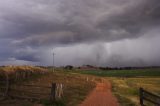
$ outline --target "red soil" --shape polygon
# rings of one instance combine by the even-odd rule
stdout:
[[[83,101],[81,105],[79,106],[119,106],[119,105],[116,98],[112,95],[111,89],[111,85],[109,81],[104,81],[106,82],[98,83],[97,83],[96,87],[86,99],[87,100]]]

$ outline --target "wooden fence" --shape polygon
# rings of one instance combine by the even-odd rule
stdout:
[[[8,80],[4,81],[0,81],[0,100],[2,100],[2,98],[6,98],[11,97],[9,98],[25,99],[32,100],[36,100],[40,101],[38,100],[48,99],[54,101],[57,99],[61,99],[61,98],[63,95],[63,84],[60,84],[52,83],[51,86],[45,86],[35,85],[31,84],[33,85],[21,84],[13,84]]]
[[[160,106],[160,96],[154,94],[147,91],[142,88],[139,89],[140,97],[140,105],[142,106],[146,106],[144,102],[145,101],[147,101],[155,105],[156,106]]]

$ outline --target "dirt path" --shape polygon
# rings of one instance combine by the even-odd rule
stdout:
[[[119,106],[119,105],[116,98],[112,95],[111,89],[111,85],[109,81],[104,81],[106,82],[97,82],[97,83],[96,87],[86,99],[80,106]]]

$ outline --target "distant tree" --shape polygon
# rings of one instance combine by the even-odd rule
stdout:
[[[64,69],[72,70],[73,68],[73,66],[69,65],[68,65],[64,67],[66,68]]]

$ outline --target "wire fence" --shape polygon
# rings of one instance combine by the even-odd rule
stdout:
[[[145,103],[145,101],[149,102],[155,105],[156,106],[160,106],[160,96],[154,94],[145,90],[142,88],[139,89],[140,95],[140,105],[142,106],[146,106]]]
[[[63,95],[63,84],[51,83],[50,86],[33,85],[29,84],[14,84],[10,81],[7,79],[5,80],[1,80],[0,83],[0,100],[2,100],[4,98],[9,98],[7,97],[21,99],[37,100],[40,101],[38,100],[48,99],[52,101],[55,101],[57,99],[61,99]]]

